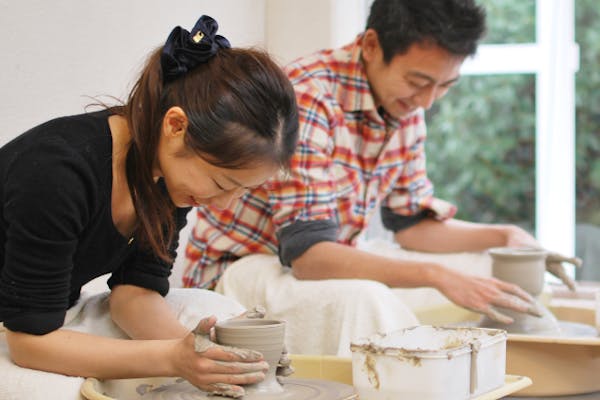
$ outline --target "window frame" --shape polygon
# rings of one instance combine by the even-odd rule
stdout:
[[[534,74],[536,81],[536,151],[535,160],[536,170],[535,234],[542,247],[566,254],[575,254],[576,199],[575,182],[576,171],[575,166],[575,75],[579,68],[579,48],[575,40],[574,0],[536,0],[536,39],[535,43],[501,44],[481,44],[475,56],[466,60],[461,69],[462,75]],[[364,0],[364,10],[367,15],[372,0]]]
[[[536,236],[542,247],[566,254],[574,254],[575,250],[575,132],[575,75],[579,67],[579,47],[575,41],[574,28],[574,0],[536,0],[536,42],[519,44],[482,44],[476,56],[465,61],[460,73],[467,75],[531,73],[535,75],[536,83],[536,191],[535,218]]]
[[[575,0],[536,0],[536,39],[535,43],[501,44],[483,44],[479,46],[477,55],[466,60],[460,72],[465,75],[534,73],[536,81],[536,128],[535,179],[536,183],[535,234],[542,247],[566,254],[574,254],[575,250],[576,199],[575,182],[575,75],[579,68],[579,48],[575,40],[574,24],[575,20]],[[372,0],[331,0],[330,7],[332,18],[329,34],[331,45],[338,46],[345,43],[363,28]],[[369,228],[366,237],[387,236],[379,231],[383,228],[374,220],[374,226]],[[351,1],[352,7],[348,7],[347,1]]]

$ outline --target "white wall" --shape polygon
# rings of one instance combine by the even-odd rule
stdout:
[[[201,14],[208,14],[220,23],[220,31],[235,45],[243,46],[254,45],[264,46],[265,34],[265,0],[179,0],[175,1],[155,0],[30,0],[24,1],[0,0],[0,145],[31,127],[52,117],[83,112],[86,105],[93,101],[86,96],[111,95],[124,99],[148,51],[163,43],[173,27],[179,25],[189,30]]]
[[[173,27],[179,25],[189,30],[201,14],[208,14],[220,23],[220,32],[228,38],[234,46],[257,46],[266,48],[282,63],[322,48],[341,45],[351,41],[364,25],[366,0],[180,0],[170,2],[165,0],[53,0],[30,0],[24,1],[0,0],[0,146],[26,130],[53,117],[84,112],[85,106],[94,102],[90,97],[109,95],[124,100],[147,54],[154,48],[162,44]],[[179,256],[171,281],[174,286],[179,286],[181,272]],[[181,250],[189,232],[189,226],[181,235]],[[94,287],[104,289],[103,279]],[[102,97],[104,101],[110,102],[110,98]]]
[[[266,42],[268,50],[282,63],[288,63],[294,59],[324,48],[337,47],[341,46],[352,41],[358,33],[364,29],[366,18],[366,0],[267,0],[266,19]]]
[[[265,46],[265,0],[179,0],[170,2],[163,0],[53,0],[29,0],[21,2],[13,0],[0,0],[0,146],[26,130],[53,117],[83,112],[86,105],[94,102],[88,96],[109,95],[124,99],[148,53],[157,46],[163,44],[172,28],[179,25],[189,30],[201,14],[212,15],[220,24],[219,32],[228,38],[234,46]],[[88,290],[105,290],[104,277],[88,284]],[[175,270],[172,281],[174,286],[179,286],[181,271]],[[187,238],[188,230],[181,236],[182,244]]]

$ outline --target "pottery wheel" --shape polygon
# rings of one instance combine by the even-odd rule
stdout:
[[[272,399],[291,400],[352,400],[358,398],[353,387],[349,385],[331,381],[312,379],[286,379],[282,379],[284,391],[283,393],[268,394],[262,393],[251,393],[247,394],[240,399],[245,400],[268,400]],[[209,395],[187,382],[187,380],[179,383],[164,385],[153,389],[144,394],[141,398],[147,400],[211,400],[232,399],[228,397]]]

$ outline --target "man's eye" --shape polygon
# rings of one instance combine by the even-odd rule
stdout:
[[[426,84],[423,84],[412,81],[408,81],[409,85],[410,85],[415,88],[420,89],[421,89],[427,86]]]

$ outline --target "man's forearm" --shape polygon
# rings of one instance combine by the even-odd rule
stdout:
[[[443,222],[430,219],[422,221],[415,225],[395,233],[395,239],[403,248],[411,250],[436,253],[462,252],[473,251],[482,251],[492,247],[506,246],[510,225],[479,224],[452,219]]]
[[[366,279],[378,281],[392,287],[411,287],[436,286],[438,277],[444,268],[434,263],[398,260],[373,254],[342,244],[331,242],[319,242],[311,247],[299,257],[292,262],[293,272],[298,279],[307,280],[336,279]]]

